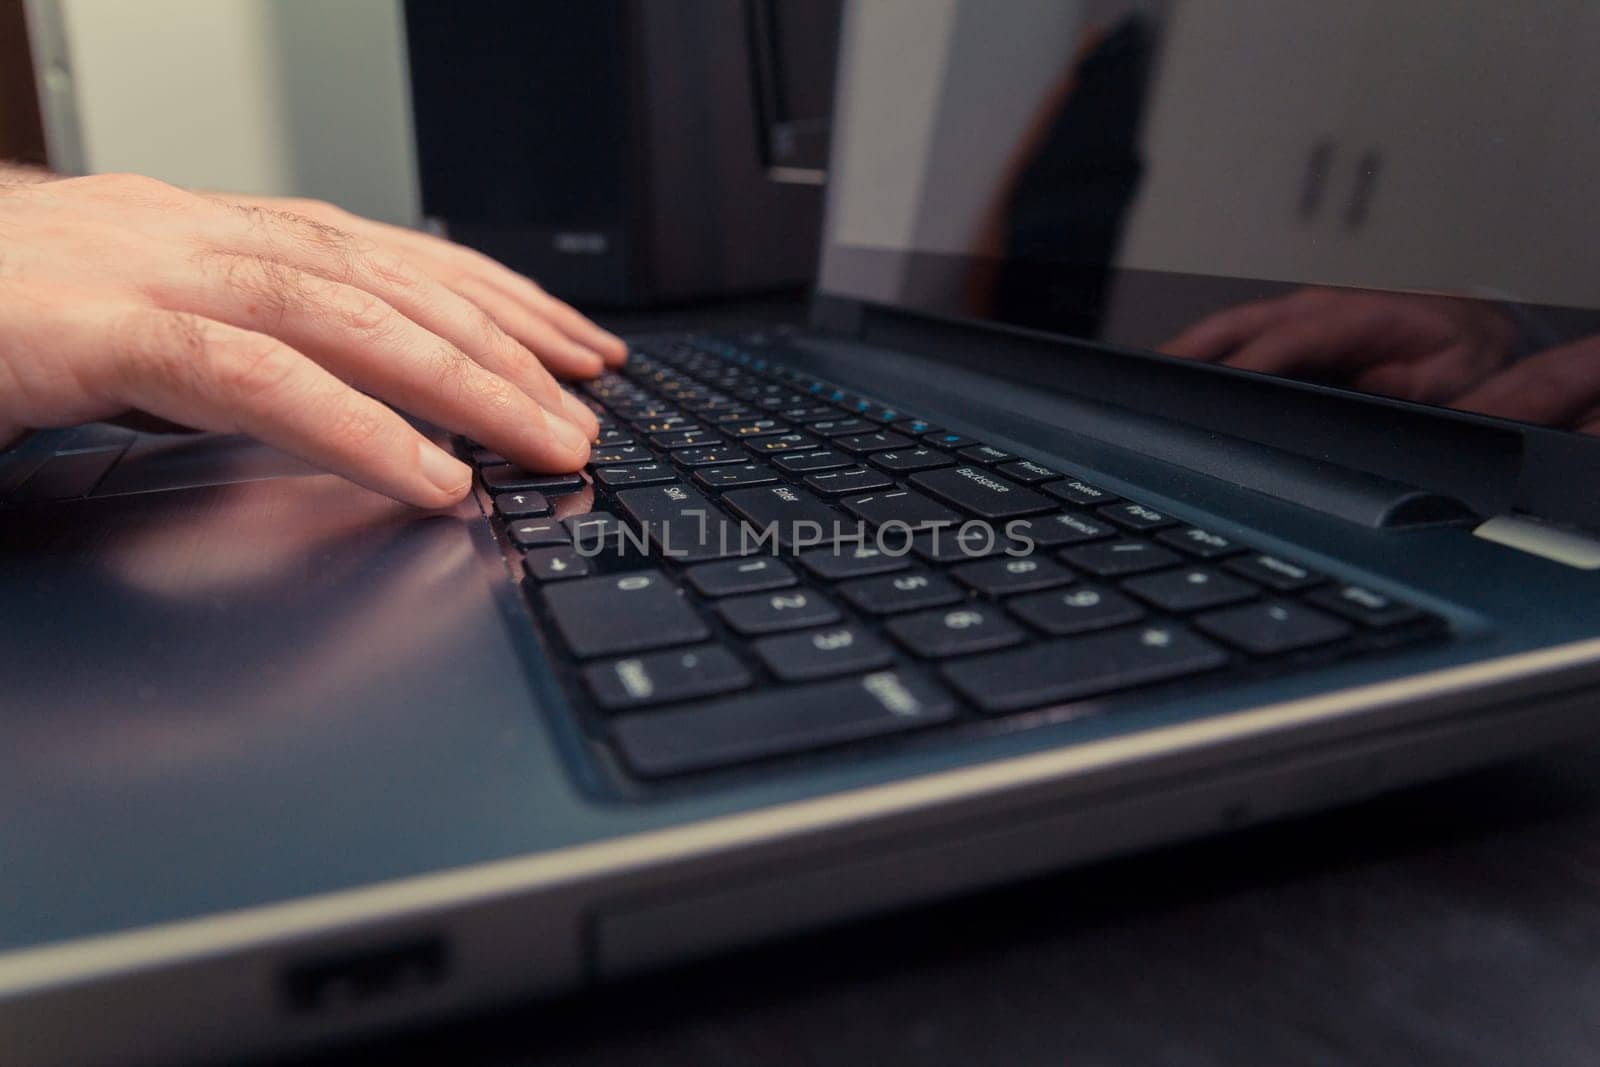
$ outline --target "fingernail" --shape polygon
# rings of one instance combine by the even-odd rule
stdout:
[[[425,476],[439,489],[457,499],[464,495],[470,486],[471,473],[468,467],[431,444],[421,442],[419,446],[419,464]]]

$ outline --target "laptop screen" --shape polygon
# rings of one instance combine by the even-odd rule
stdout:
[[[936,315],[1001,322],[1244,369],[1600,435],[1600,29],[1600,5],[1588,0],[1344,0],[860,0],[847,10],[821,287],[826,292]]]

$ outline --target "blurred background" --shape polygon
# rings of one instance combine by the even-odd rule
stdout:
[[[641,306],[805,284],[814,270],[841,0],[51,0],[0,0],[0,158],[44,163],[66,174],[133,170],[188,187],[320,198],[373,218],[406,225],[430,225],[513,264],[567,298],[604,306]]]

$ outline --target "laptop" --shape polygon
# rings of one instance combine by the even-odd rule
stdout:
[[[0,467],[0,1041],[8,1062],[184,1059],[282,1052],[535,997],[1062,867],[1355,800],[1575,737],[1593,725],[1600,674],[1600,365],[1591,70],[1600,12],[1575,2],[1465,11],[1437,0],[1401,4],[862,0],[845,17],[820,273],[810,328],[637,337],[626,369],[575,387],[603,419],[591,466],[579,476],[530,473],[455,439],[479,471],[474,496],[451,513],[418,514],[239,438],[163,438],[89,426],[36,439]]]

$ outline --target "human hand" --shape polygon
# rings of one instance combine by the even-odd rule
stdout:
[[[1537,423],[1600,436],[1600,336],[1593,336],[1545,350],[1516,362],[1451,402],[1453,407],[1482,414]]]
[[[1506,362],[1517,345],[1516,327],[1508,315],[1484,301],[1422,294],[1372,292],[1308,287],[1282,297],[1241,304],[1212,314],[1158,347],[1165,354],[1266,373],[1337,381],[1355,388],[1419,402],[1443,403],[1474,385]]]
[[[221,200],[302,216],[370,241],[376,246],[406,259],[439,283],[481,308],[506,332],[538,356],[547,368],[563,376],[588,378],[626,361],[626,346],[621,339],[605,331],[563,301],[549,295],[535,283],[482,253],[425,233],[364,218],[326,202],[299,198],[257,197],[219,193]]]
[[[392,497],[429,508],[458,501],[470,487],[470,470],[429,441],[376,397],[479,442],[532,469],[574,470],[584,463],[597,428],[592,412],[562,391],[541,361],[501,324],[541,343],[546,358],[561,373],[593,375],[604,361],[621,361],[622,346],[540,291],[520,290],[463,250],[426,237],[411,251],[396,234],[382,233],[383,241],[295,213],[194,194],[145,177],[109,175],[0,188],[0,446],[27,429],[69,425],[138,411],[197,429],[244,432]]]

